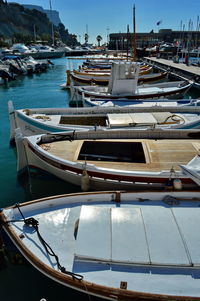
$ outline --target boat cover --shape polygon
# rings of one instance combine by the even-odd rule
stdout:
[[[76,245],[75,256],[76,260],[91,262],[106,262],[112,264],[134,264],[168,266],[199,266],[200,262],[200,232],[193,229],[199,229],[200,223],[199,212],[198,208],[192,208],[152,206],[147,206],[131,208],[119,207],[110,208],[98,206],[87,206],[83,205],[81,209]]]

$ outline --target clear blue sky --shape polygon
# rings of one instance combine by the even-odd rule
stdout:
[[[53,9],[58,11],[62,22],[69,31],[71,33],[77,35],[78,40],[84,43],[84,35],[86,32],[86,28],[88,28],[89,39],[89,43],[96,43],[96,39],[97,35],[101,35],[103,39],[102,42],[107,42],[107,33],[127,32],[127,25],[131,26],[129,31],[133,31],[133,6],[135,3],[136,11],[136,32],[149,32],[153,29],[155,32],[163,28],[170,28],[174,30],[180,30],[181,21],[185,24],[185,28],[188,29],[188,25],[190,18],[193,22],[193,29],[196,30],[197,22],[197,16],[200,15],[200,0],[134,0],[96,0],[51,0],[52,8]],[[39,5],[46,9],[49,9],[49,0],[16,0],[17,3],[22,4],[30,4]],[[162,23],[158,26],[155,24],[162,19]]]

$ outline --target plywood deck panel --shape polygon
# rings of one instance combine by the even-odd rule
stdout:
[[[178,228],[176,222],[170,209],[161,207],[155,207],[153,208],[148,206],[142,210],[143,217],[146,230],[148,245],[149,245],[150,257],[152,263],[155,264],[180,265],[191,265],[189,260]]]
[[[142,263],[149,264],[150,261],[144,226],[140,208],[112,208],[111,216],[112,222],[112,260],[117,262],[136,263]]]
[[[179,226],[182,235],[192,263],[197,266],[199,266],[200,264],[200,231],[197,230],[200,228],[200,208],[186,208],[188,209],[177,207],[179,208],[173,208],[173,210],[174,214]]]
[[[79,221],[78,231],[77,238],[75,254],[78,257],[84,259],[91,259],[93,258],[101,260],[105,260],[110,261],[111,259],[111,227],[110,223],[111,221],[110,217],[111,213],[111,209],[109,208],[94,206],[82,206]]]

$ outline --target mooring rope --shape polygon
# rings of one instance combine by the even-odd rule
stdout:
[[[36,232],[40,241],[45,249],[48,255],[49,255],[55,258],[58,269],[63,273],[69,275],[73,277],[71,278],[78,280],[82,280],[83,278],[83,276],[79,274],[71,272],[66,270],[65,267],[61,266],[58,256],[55,253],[51,247],[44,239],[40,233],[39,228],[39,221],[32,217],[26,219],[23,214],[20,208],[19,204],[16,204],[16,207],[19,211],[21,215],[23,220],[10,220],[5,223],[16,222],[24,222],[24,224],[35,229]]]

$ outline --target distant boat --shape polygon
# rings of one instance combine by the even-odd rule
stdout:
[[[62,49],[56,49],[51,47],[47,45],[33,45],[29,47],[25,46],[24,44],[18,43],[19,44],[14,44],[11,48],[11,49],[13,52],[13,53],[18,55],[22,58],[29,56],[31,56],[36,59],[41,59],[58,58],[62,57],[65,55],[65,51]]]
[[[85,85],[89,85],[93,84],[106,86],[109,82],[109,77],[111,76],[105,76],[102,78],[98,76],[90,74],[87,75],[89,76],[76,75],[73,71],[70,73],[70,77],[73,82],[73,85],[80,85],[78,86]],[[138,80],[139,83],[153,82],[158,81],[165,78],[167,76],[167,72],[161,72],[159,73],[153,73],[149,74],[139,75]]]
[[[196,186],[192,179],[181,172],[179,165],[187,164],[196,155],[200,136],[200,130],[164,130],[158,129],[110,130],[78,131],[23,137],[19,129],[17,129],[15,138],[16,142],[18,158],[18,172],[21,173],[28,167],[39,169],[54,175],[63,180],[79,186],[83,189],[101,190],[110,189],[127,189],[131,190],[137,188],[143,189],[164,188],[168,182],[173,182],[177,177],[181,182],[184,188]],[[85,181],[87,184],[85,188]]]
[[[45,198],[18,204],[1,210],[0,217],[1,225],[14,244],[26,259],[37,269],[52,280],[90,296],[95,296],[108,300],[145,301],[149,300],[154,301],[166,300],[171,301],[196,301],[200,299],[200,269],[199,264],[200,260],[199,247],[200,235],[198,230],[200,226],[200,190],[185,191],[139,192],[116,191],[85,193],[76,193]]]
[[[199,106],[200,102],[200,99],[169,99],[165,98],[153,99],[138,99],[134,100],[130,99],[126,99],[122,97],[117,99],[107,98],[104,99],[91,97],[86,97],[83,95],[81,102],[81,104],[85,107],[131,107],[141,106],[144,107],[150,107],[154,108],[155,106],[170,107],[177,107],[184,106],[188,107],[195,106]],[[75,105],[76,107],[77,102],[72,100],[70,103],[70,107],[71,105]]]
[[[124,129],[153,128],[151,127],[177,129],[200,128],[200,107],[196,106],[190,106],[186,107],[182,106],[176,107],[172,106],[166,107],[159,106],[141,107],[117,107],[113,108],[108,107],[84,108],[48,108],[22,109],[14,110],[12,102],[9,101],[8,106],[10,122],[10,142],[14,141],[15,129],[19,127],[21,130],[23,135],[28,136],[35,134],[61,132],[83,130],[87,131],[94,128],[109,129]]]
[[[70,88],[70,85],[90,85],[94,84],[102,86],[107,86],[109,83],[110,78],[111,80],[111,72],[110,70],[108,71],[104,69],[81,69],[77,70],[72,70],[74,71],[67,70],[66,72],[67,74],[67,78],[66,83],[60,85],[61,89],[66,89]],[[138,81],[140,82],[144,81],[150,81],[150,77],[152,80],[157,77],[157,79],[162,77],[164,78],[167,74],[167,72],[160,73],[155,75],[151,74],[148,74],[152,72],[153,68],[149,66],[140,66],[139,73]]]
[[[156,99],[166,97],[168,98],[176,96],[177,97],[181,97],[192,87],[192,83],[185,81],[167,82],[148,85],[138,85],[138,79],[139,69],[137,64],[121,62],[119,63],[113,63],[112,74],[110,78],[108,87],[88,86],[76,86],[72,85],[70,86],[72,98],[74,100],[82,100],[83,96],[88,97],[108,99],[116,99],[120,98],[129,99]]]

